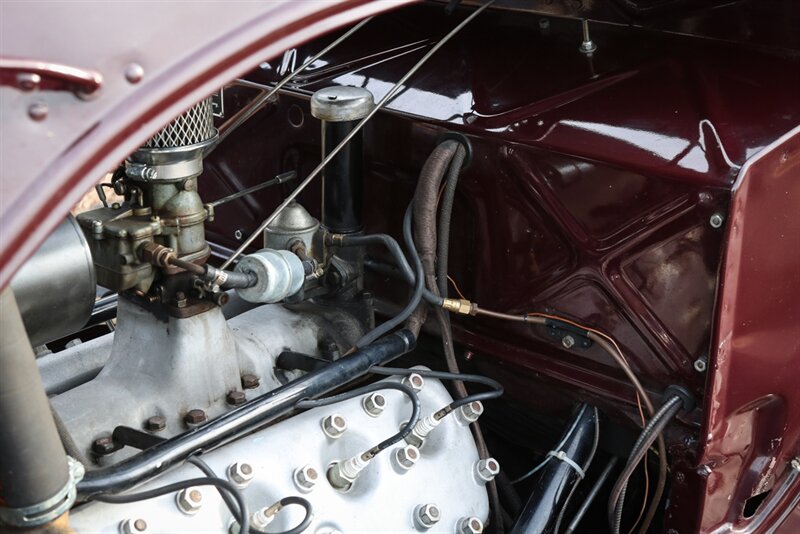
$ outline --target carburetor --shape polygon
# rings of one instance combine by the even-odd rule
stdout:
[[[181,261],[203,264],[211,253],[205,238],[204,224],[212,212],[203,203],[197,191],[197,177],[202,173],[204,151],[215,142],[218,133],[214,127],[211,100],[205,99],[192,107],[160,131],[124,162],[124,168],[114,173],[111,184],[98,185],[98,192],[102,194],[102,187],[111,187],[126,198],[124,202],[80,214],[78,220],[88,238],[97,274],[97,282],[102,286],[117,291],[136,289],[146,294],[155,279],[155,267],[141,256],[144,247],[155,243],[170,248]],[[179,267],[167,266],[164,274],[174,274],[181,271]]]

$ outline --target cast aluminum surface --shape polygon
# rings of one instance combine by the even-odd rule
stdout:
[[[167,437],[187,430],[183,420],[188,410],[201,409],[211,418],[223,414],[231,408],[225,401],[228,392],[242,389],[242,376],[247,374],[259,377],[260,383],[257,388],[245,390],[247,397],[251,398],[271,390],[281,384],[274,373],[274,359],[286,349],[316,355],[321,338],[334,339],[330,329],[313,316],[292,312],[280,306],[260,306],[226,321],[220,309],[216,308],[189,318],[161,320],[142,308],[121,298],[118,307],[118,327],[113,336],[110,358],[96,378],[53,398],[52,407],[58,412],[79,448],[88,454],[92,441],[111,434],[116,426],[123,425],[139,429],[148,418],[158,415],[166,418],[166,429],[157,435]],[[57,353],[61,360],[80,359],[85,355],[95,360],[108,344],[107,336]],[[118,461],[130,453],[127,449],[103,458],[103,463]]]
[[[488,499],[485,487],[474,475],[478,454],[468,425],[454,414],[448,415],[421,448],[421,459],[410,469],[404,470],[395,463],[395,451],[406,445],[402,442],[378,455],[361,474],[348,492],[335,490],[323,476],[330,464],[362,452],[395,432],[410,414],[410,402],[397,390],[385,390],[386,408],[377,418],[364,411],[361,396],[326,408],[313,409],[203,455],[203,459],[222,477],[235,462],[247,462],[254,468],[255,475],[243,492],[252,513],[287,496],[301,494],[313,504],[315,520],[305,532],[314,533],[335,530],[348,533],[365,532],[415,532],[414,511],[419,504],[435,503],[441,511],[441,520],[427,532],[455,532],[458,520],[472,515],[485,521],[488,515]],[[230,513],[212,487],[202,487],[203,504],[195,514],[187,515],[178,510],[175,493],[139,503],[121,504],[94,503],[73,511],[70,516],[71,526],[80,532],[116,533],[124,520],[145,519],[149,532],[226,532],[232,520]],[[429,379],[419,394],[423,415],[428,415],[453,400],[440,382]],[[140,487],[138,491],[201,475],[195,466],[183,465]],[[281,510],[266,530],[278,532],[291,528],[302,520],[303,512],[295,505]],[[307,465],[314,467],[321,476],[312,491],[301,491],[294,483],[294,471]],[[334,413],[346,419],[347,429],[341,437],[332,440],[323,433],[320,421]]]

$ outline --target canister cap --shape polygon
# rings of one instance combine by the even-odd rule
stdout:
[[[316,91],[311,98],[311,112],[313,116],[324,121],[335,122],[353,121],[362,119],[374,108],[374,99],[372,93],[367,89],[349,86],[333,86]]]

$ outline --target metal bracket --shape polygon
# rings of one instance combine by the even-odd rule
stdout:
[[[80,95],[90,95],[102,87],[103,77],[100,73],[95,71],[51,62],[29,59],[7,58],[0,58],[0,85],[13,87],[23,91],[43,90],[62,91],[70,91]]]

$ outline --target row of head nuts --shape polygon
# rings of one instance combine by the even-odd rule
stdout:
[[[427,530],[435,526],[441,519],[441,511],[437,505],[433,503],[418,505],[414,510],[413,518],[415,526],[420,530]],[[482,534],[484,527],[483,522],[478,518],[473,516],[459,519],[456,525],[456,534]]]

